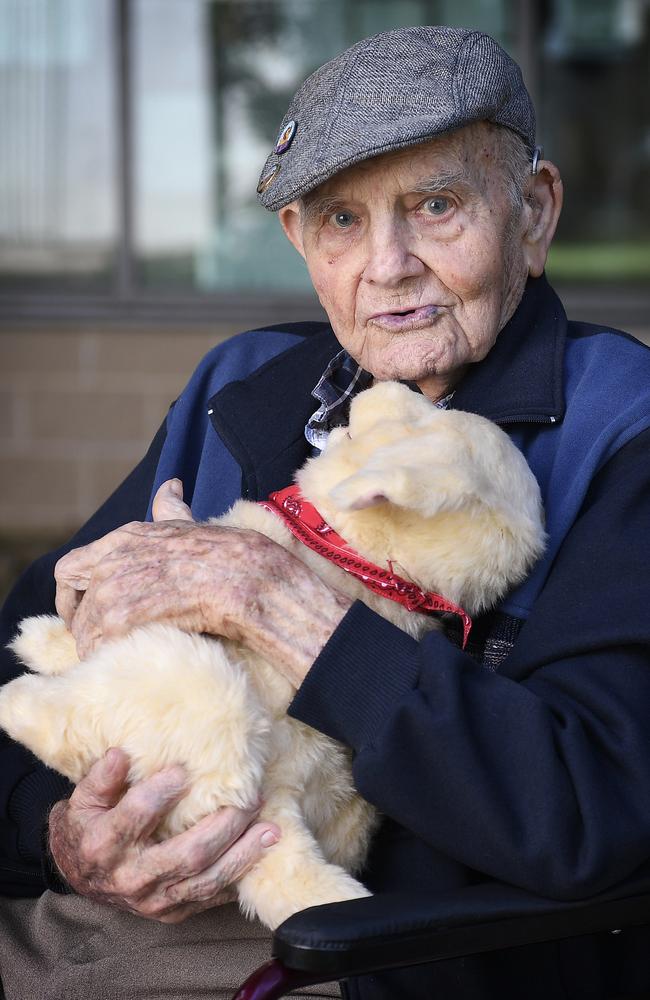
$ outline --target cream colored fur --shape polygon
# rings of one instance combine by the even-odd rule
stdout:
[[[299,908],[368,894],[351,873],[362,865],[375,822],[374,810],[354,792],[349,753],[337,743],[285,715],[293,693],[289,683],[261,659],[232,642],[183,633],[164,624],[141,627],[122,640],[107,642],[79,665],[72,637],[58,618],[42,617],[25,620],[12,648],[33,672],[14,680],[0,692],[0,725],[48,764],[77,783],[109,746],[122,746],[131,758],[130,781],[135,782],[167,764],[182,763],[191,775],[192,789],[157,829],[160,839],[176,834],[223,805],[249,806],[264,797],[263,817],[281,826],[282,838],[238,885],[241,908],[273,928]],[[523,578],[543,550],[544,536],[538,486],[520,453],[501,430],[479,416],[436,408],[423,397],[395,383],[383,383],[359,395],[352,404],[349,431],[335,430],[324,454],[307,462],[297,477],[303,493],[354,548],[379,565],[391,560],[396,571],[428,590],[436,590],[474,614],[488,608]],[[416,614],[372,593],[352,577],[297,542],[277,516],[253,503],[240,500],[218,523],[256,529],[290,549],[332,585],[367,604],[414,637],[439,626],[435,618]],[[377,683],[381,683],[383,664],[377,663]]]

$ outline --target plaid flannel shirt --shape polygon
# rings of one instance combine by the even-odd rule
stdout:
[[[312,396],[320,403],[319,408],[312,414],[305,427],[305,436],[310,445],[317,451],[323,451],[331,430],[335,427],[347,425],[350,403],[353,398],[372,384],[373,376],[365,370],[343,349],[332,358],[312,392]],[[437,406],[446,410],[454,392],[435,402]],[[419,391],[414,383],[408,383],[414,390]]]

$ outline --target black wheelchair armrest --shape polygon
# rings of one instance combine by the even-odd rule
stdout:
[[[277,929],[273,941],[274,960],[253,975],[236,995],[235,1000],[272,1000],[299,986],[329,981],[390,968],[424,963],[619,928],[650,923],[650,876],[620,884],[615,889],[583,901],[559,902],[536,896],[511,886],[490,882],[439,894],[393,893],[310,908],[292,916]]]

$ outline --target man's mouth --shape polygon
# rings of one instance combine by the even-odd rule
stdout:
[[[392,330],[405,330],[425,328],[439,315],[439,307],[430,304],[403,310],[378,313],[371,316],[369,320],[369,324]]]

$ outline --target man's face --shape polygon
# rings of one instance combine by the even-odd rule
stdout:
[[[305,259],[315,288],[341,345],[375,378],[415,380],[432,399],[450,389],[468,363],[480,361],[487,353],[521,297],[528,270],[523,247],[522,224],[509,199],[499,161],[496,130],[480,123],[420,146],[379,157],[343,171],[317,189],[302,210],[299,228],[294,205],[282,210],[281,217],[288,234]]]

